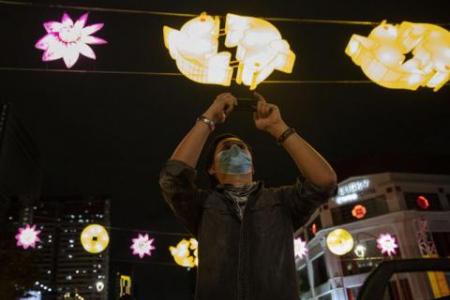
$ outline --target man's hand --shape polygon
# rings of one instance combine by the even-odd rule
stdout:
[[[203,115],[207,118],[211,120],[216,123],[224,123],[228,115],[232,112],[235,105],[237,105],[237,99],[230,93],[222,93],[217,96],[212,104]]]
[[[288,127],[282,118],[279,109],[275,104],[267,103],[263,96],[256,92],[254,94],[257,99],[258,99],[256,112],[254,114],[254,119],[256,127],[261,130],[265,131],[269,133],[277,139]]]

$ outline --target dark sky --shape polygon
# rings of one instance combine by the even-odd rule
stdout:
[[[249,92],[244,88],[201,85],[182,77],[161,77],[137,75],[0,71],[2,99],[10,102],[38,145],[42,158],[45,195],[76,194],[111,194],[113,223],[116,227],[178,232],[184,232],[161,199],[157,182],[159,170],[181,139],[218,93],[229,90],[245,97]],[[390,171],[437,173],[450,174],[450,86],[446,86],[436,93],[423,87],[417,91],[391,90],[372,84],[261,84],[257,90],[269,100],[278,105],[286,122],[293,127],[334,165],[340,181],[354,175]],[[400,22],[406,20],[415,22],[450,23],[450,1],[394,2],[390,1],[94,1],[89,1],[89,6],[195,13],[205,12],[222,15],[230,12],[243,15],[280,17],[357,20]],[[92,11],[87,24],[105,22],[105,27],[95,35],[108,40],[109,44],[93,46],[97,61],[81,57],[73,69],[160,72],[178,72],[163,43],[162,25],[179,28],[188,18]],[[343,52],[352,33],[367,35],[372,26],[274,22],[297,56],[293,74],[274,73],[269,79],[312,80],[366,80],[362,72]],[[34,49],[34,43],[45,33],[41,23],[48,20],[59,20],[64,9],[7,5],[0,3],[1,67],[65,69],[62,60],[43,64],[40,60],[41,51]],[[294,181],[297,171],[287,154],[268,135],[256,130],[249,113],[236,111],[217,132],[232,131],[252,144],[256,154],[256,175],[268,185],[286,184]],[[139,263],[135,265],[136,280],[145,299],[156,293],[156,299],[171,299],[176,295],[185,295],[189,287],[189,275],[181,268]],[[115,245],[116,257],[127,259],[128,249]],[[85,5],[87,1],[51,1],[60,4]],[[82,10],[67,9],[74,19],[82,14]],[[166,251],[167,244],[161,240],[161,251]],[[157,259],[165,259],[165,254],[158,253]]]

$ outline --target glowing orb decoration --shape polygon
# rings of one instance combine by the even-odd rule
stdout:
[[[396,241],[395,237],[388,233],[386,234],[380,234],[377,240],[377,248],[381,250],[382,254],[387,254],[385,255],[391,256],[395,255],[397,252],[398,245]]]
[[[61,22],[53,21],[48,21],[43,24],[47,34],[38,41],[35,45],[36,48],[44,51],[42,58],[43,62],[57,60],[62,58],[67,68],[71,68],[77,61],[80,55],[80,54],[91,59],[97,59],[93,49],[88,45],[103,44],[107,43],[106,40],[90,35],[98,31],[103,27],[104,23],[99,23],[84,27],[88,17],[88,13],[83,14],[75,23],[68,14],[64,12]]]
[[[154,240],[149,238],[148,234],[143,234],[145,235],[138,234],[137,238],[132,239],[132,244],[130,248],[133,250],[133,255],[136,255],[140,257],[140,258],[144,258],[145,255],[151,256],[151,250],[154,250],[155,248],[152,244]]]
[[[354,254],[359,258],[364,258],[366,253],[366,249],[367,250],[365,246],[360,244],[359,244],[355,247],[354,252]]]
[[[236,47],[236,59],[238,63],[236,79],[237,83],[249,86],[252,90],[275,70],[291,74],[296,56],[290,49],[289,45],[281,36],[277,28],[267,21],[257,18],[240,16],[232,14],[227,14],[225,27],[223,31],[226,36],[225,41],[225,47]],[[232,53],[228,51],[218,52],[219,45],[220,21],[219,17],[203,14],[188,21],[178,30],[165,26],[163,28],[165,46],[182,74],[194,81],[206,84],[217,84],[230,86],[234,68],[230,65]]]
[[[428,209],[430,205],[429,201],[426,197],[421,195],[416,198],[416,203],[420,208],[426,210],[424,209]]]
[[[368,37],[353,34],[344,52],[352,58],[354,63],[361,67],[366,76],[376,83],[386,88],[415,90],[422,85],[431,88],[437,91],[450,79],[450,32],[443,28],[432,24],[403,22],[399,25],[392,25],[383,21],[380,25],[373,29]],[[408,55],[413,55],[409,59]]]
[[[326,239],[326,243],[328,248],[333,254],[341,256],[346,254],[350,252],[352,249],[354,245],[354,240],[351,234],[351,233],[344,229],[335,229],[329,233]]]
[[[356,219],[360,219],[364,218],[367,212],[367,210],[363,205],[357,204],[359,205],[355,205],[352,210],[352,216],[356,218]]]
[[[100,253],[106,249],[109,243],[109,236],[107,230],[102,225],[96,224],[91,224],[84,228],[82,232],[80,237],[83,248],[88,252],[94,254]]]
[[[294,238],[294,253],[296,258],[302,259],[307,256],[308,250],[306,246],[306,241],[304,241],[300,238],[296,238],[295,240]]]
[[[26,224],[27,225],[23,228],[19,228],[17,233],[15,237],[17,241],[16,245],[18,246],[16,247],[21,247],[26,250],[26,249],[31,248],[35,248],[37,242],[40,242],[39,234],[42,232],[40,230],[36,230],[36,225],[32,225]]]
[[[175,262],[179,265],[188,268],[192,268],[198,265],[198,243],[196,239],[191,238],[190,240],[183,239],[179,242],[176,247],[169,246],[170,253],[173,257]]]

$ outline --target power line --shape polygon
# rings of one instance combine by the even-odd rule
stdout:
[[[61,218],[37,215],[33,215],[33,220],[36,219],[36,224],[44,224],[41,226],[47,226],[46,223],[51,221],[57,223],[67,223],[72,226],[82,227],[86,227],[88,225],[96,223],[100,221],[98,220],[92,222],[84,223],[79,223],[74,220],[73,221]],[[129,228],[110,226],[101,224],[103,226],[111,230],[122,231],[128,231],[140,233],[148,233],[154,235],[184,236],[183,237],[191,236],[191,234],[187,232],[186,233],[176,232],[157,231],[153,230],[141,229]],[[19,225],[21,223],[15,222]]]
[[[184,75],[180,73],[174,72],[158,72],[136,71],[126,71],[104,70],[88,70],[66,69],[57,69],[35,68],[28,68],[6,67],[0,67],[0,71],[34,72],[64,73],[87,74],[99,74],[122,75],[151,76],[174,77],[183,77]],[[367,80],[266,80],[260,84],[363,84],[372,83],[371,81]]]
[[[45,4],[33,2],[10,1],[4,0],[0,0],[0,4],[20,6],[62,9],[108,12],[131,14],[138,14],[160,16],[165,16],[189,18],[198,16],[200,14],[185,13],[162,11],[132,9],[109,8],[86,6],[80,6],[56,4]],[[356,25],[371,26],[378,25],[382,22],[378,21],[345,20],[333,19],[323,19],[301,18],[275,17],[267,17],[262,16],[258,17],[269,21],[298,23],[321,24],[350,25]],[[433,24],[446,26],[450,25],[450,23],[435,23]]]
[[[139,71],[128,71],[106,70],[91,70],[69,69],[59,69],[37,68],[30,68],[8,67],[0,67],[0,71],[34,72],[64,73],[85,74],[98,74],[121,75],[149,76],[174,77],[184,77],[184,75],[180,73],[176,72],[161,72]],[[369,80],[297,80],[266,80],[261,82],[260,84],[373,84],[373,82]],[[449,87],[450,83],[444,84]]]

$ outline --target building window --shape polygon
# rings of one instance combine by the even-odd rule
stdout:
[[[407,209],[418,210],[442,210],[442,206],[440,202],[438,194],[432,193],[412,193],[406,192],[408,193],[404,193],[405,201]],[[423,204],[424,199],[425,201],[426,199],[427,205],[423,205]]]
[[[359,202],[355,202],[350,204],[343,205],[332,209],[331,211],[334,225],[338,225],[358,221],[358,219],[353,216],[352,211],[357,204],[365,206],[366,212],[363,218],[369,218],[388,213],[388,208],[385,197],[384,195],[373,198]]]
[[[347,297],[348,300],[356,300],[358,295],[361,288],[362,287],[351,287],[353,288],[348,288],[346,289]]]
[[[297,272],[299,285],[299,289],[300,293],[305,293],[310,291],[310,286],[308,276],[308,270],[306,266],[302,268],[300,268]]]
[[[380,252],[376,244],[376,240],[373,239],[358,243],[366,248],[363,257],[357,257],[353,251],[341,257],[341,261],[342,271],[345,276],[355,275],[356,274],[367,273],[371,271],[377,267],[385,258]],[[394,257],[400,258],[400,250]]]
[[[332,298],[331,293],[328,293],[328,294],[320,296],[319,298],[318,296],[318,300],[332,300]]]
[[[314,286],[316,287],[328,281],[328,277],[325,260],[324,255],[322,255],[312,260],[313,276]]]

